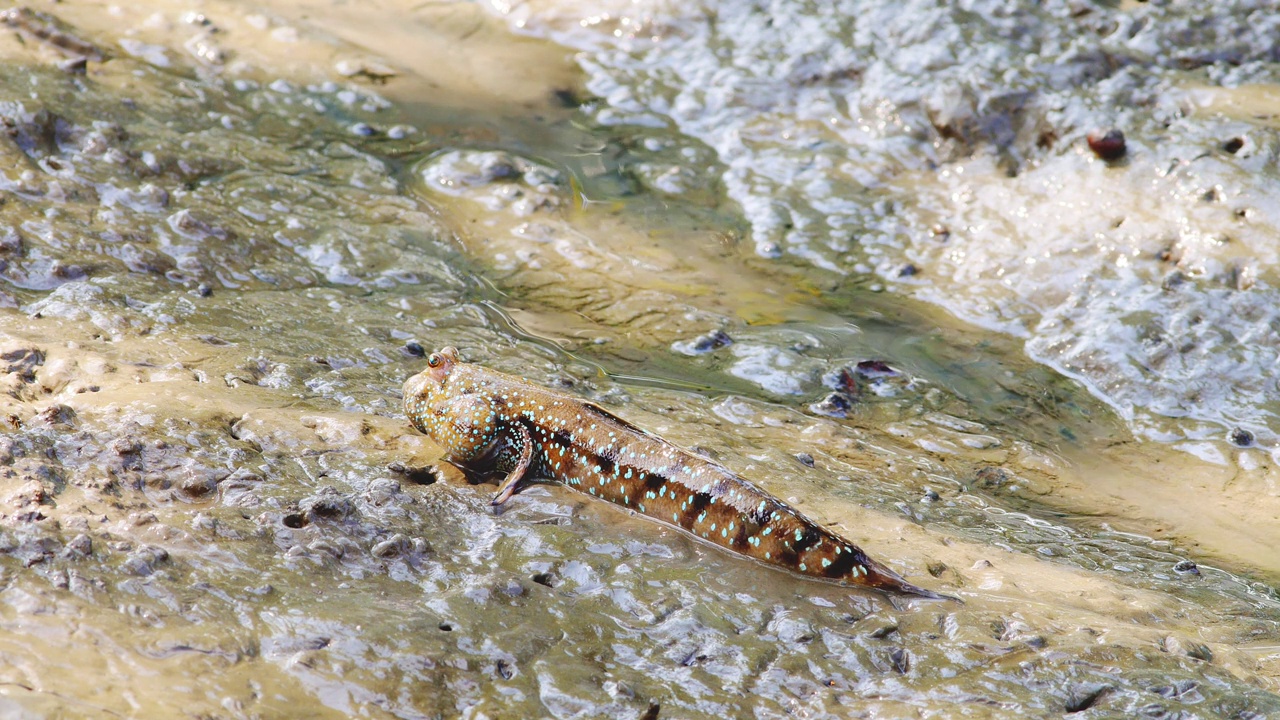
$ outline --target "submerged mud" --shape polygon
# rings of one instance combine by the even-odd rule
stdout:
[[[59,19],[57,27],[107,51],[79,72],[59,68],[38,42],[5,48],[0,215],[0,623],[0,709],[36,715],[251,717],[812,717],[973,715],[1255,717],[1278,713],[1280,603],[1272,577],[1241,563],[1217,563],[1188,544],[1128,532],[1116,507],[1083,518],[1071,450],[1088,451],[1099,438],[1129,444],[1127,426],[1078,386],[1017,357],[1017,346],[881,294],[829,282],[803,267],[780,270],[737,252],[741,225],[701,175],[719,169],[710,153],[654,129],[581,128],[571,89],[548,94],[535,119],[494,132],[390,100],[396,81],[375,56],[276,17],[227,3],[195,19],[165,8],[132,17],[121,43]],[[490,490],[428,469],[439,453],[400,416],[399,387],[431,348],[458,345],[468,359],[578,393],[679,444],[707,453],[851,538],[916,583],[964,597],[964,605],[854,592],[758,566],[554,485],[527,488],[498,516],[487,507]],[[279,75],[246,58],[272,58],[265,36],[301,58],[365,58],[366,73],[299,69],[277,51]],[[552,134],[544,153],[527,146]]]

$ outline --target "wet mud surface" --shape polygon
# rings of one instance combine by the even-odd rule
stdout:
[[[608,119],[627,104],[576,84],[564,48],[528,39],[510,45],[504,18],[479,11],[380,4],[358,23],[328,6],[282,3],[264,11],[221,2],[196,11],[179,3],[113,10],[63,2],[53,15],[7,14],[0,82],[0,624],[0,711],[30,717],[900,717],[1115,716],[1255,718],[1280,713],[1280,608],[1272,533],[1181,525],[1181,513],[1237,519],[1272,475],[1265,427],[1230,447],[1228,467],[1144,440],[1146,429],[1074,379],[1023,354],[1020,339],[967,324],[898,288],[912,273],[852,281],[818,264],[759,256],[759,223],[733,189],[735,162],[698,133]],[[678,444],[704,452],[849,537],[915,583],[962,597],[965,604],[896,598],[814,582],[745,561],[556,485],[533,485],[495,516],[486,487],[427,469],[440,453],[401,416],[399,387],[434,347],[456,344],[468,359],[581,395]],[[430,57],[396,52],[413,26],[432,27],[457,48],[544,67],[548,84],[508,98],[481,60],[467,67],[488,81],[450,84]],[[1147,500],[1155,476],[1186,477],[1192,499],[1218,498],[1218,506]],[[378,51],[354,43],[385,36]],[[1274,507],[1263,492],[1252,513]]]

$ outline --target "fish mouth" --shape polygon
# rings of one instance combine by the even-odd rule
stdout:
[[[403,391],[406,398],[410,397],[414,397],[425,394],[431,390],[430,386],[434,385],[438,388],[440,383],[433,378],[432,379],[430,370],[424,370],[408,378],[403,385]]]

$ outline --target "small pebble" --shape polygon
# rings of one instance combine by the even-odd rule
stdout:
[[[890,635],[899,630],[899,626],[896,624],[888,624],[870,632],[869,637],[879,640],[882,640],[886,638]]]
[[[1116,128],[1108,130],[1096,130],[1088,134],[1086,139],[1089,148],[1099,158],[1108,161],[1113,161],[1125,156],[1127,149],[1124,133]]]
[[[395,125],[387,130],[387,137],[394,140],[399,140],[404,139],[416,131],[412,126],[402,125]]]
[[[552,92],[553,97],[562,107],[569,108],[575,108],[581,105],[582,101],[574,90],[569,88],[555,88]]]
[[[435,483],[445,478],[435,466],[412,467],[396,461],[387,465],[388,471],[405,476],[410,481],[420,485],[429,485]]]
[[[307,550],[316,553],[323,553],[335,559],[341,559],[345,554],[345,549],[341,546],[337,545],[326,540],[317,540],[307,544]]]
[[[1008,473],[1001,468],[990,466],[979,469],[975,475],[975,482],[978,487],[986,489],[998,489],[1010,483],[1011,479]]]
[[[65,72],[76,75],[82,75],[86,74],[87,66],[87,58],[83,56],[78,56],[57,62],[58,67]]]
[[[358,122],[350,126],[349,130],[352,134],[363,137],[369,137],[376,134],[376,130],[371,126],[366,123]]]
[[[1196,563],[1189,560],[1182,560],[1174,564],[1173,569],[1176,572],[1181,574],[1200,575],[1200,572]]]
[[[691,356],[705,354],[732,344],[734,340],[722,329],[717,329],[688,341],[679,341],[672,344],[672,349],[682,354]]]
[[[1234,154],[1243,148],[1244,142],[1243,138],[1235,137],[1230,139],[1223,144],[1222,148],[1226,153]]]
[[[370,59],[345,59],[337,62],[334,67],[335,71],[344,77],[351,77],[362,76],[376,82],[384,82],[400,73],[385,63]]]
[[[855,370],[857,375],[867,378],[885,377],[886,376],[891,377],[900,375],[901,373],[882,360],[867,360],[858,362]]]
[[[1093,706],[1101,696],[1112,688],[1108,685],[1096,683],[1094,684],[1077,684],[1068,694],[1065,709],[1067,713],[1074,713],[1083,711]]]
[[[895,648],[889,652],[889,658],[895,670],[901,674],[905,674],[909,672],[911,667],[911,656],[905,649],[899,648]]]
[[[75,411],[67,405],[60,404],[56,404],[46,408],[38,413],[33,419],[34,422],[42,423],[55,428],[66,428],[71,426],[77,424],[77,417]]]
[[[386,540],[378,543],[373,546],[370,553],[377,557],[388,558],[400,555],[409,546],[409,542],[402,534],[396,533]]]
[[[822,376],[821,380],[824,385],[834,390],[849,394],[855,396],[860,393],[859,385],[854,373],[849,367],[840,367],[839,369],[827,373]]]
[[[1213,659],[1213,653],[1206,645],[1172,635],[1164,638],[1161,643],[1161,649],[1173,655],[1188,657],[1210,663]]]
[[[1249,447],[1253,445],[1255,438],[1252,432],[1241,428],[1234,428],[1230,433],[1230,440],[1236,447]]]
[[[1174,270],[1167,275],[1162,279],[1161,286],[1162,290],[1168,292],[1176,289],[1180,286],[1186,283],[1189,279],[1186,274],[1179,270]]]
[[[795,455],[796,459],[802,464],[811,468],[815,466],[815,461],[812,455],[808,453],[802,452]]]
[[[833,392],[822,400],[810,406],[810,410],[816,414],[836,418],[845,418],[852,405],[848,395],[844,393],[837,392]]]
[[[425,348],[419,343],[415,341],[409,341],[404,346],[404,351],[411,356],[416,357],[425,357]]]
[[[92,554],[92,540],[86,534],[79,534],[67,544],[67,550],[77,556],[84,557]]]
[[[733,343],[732,338],[722,330],[718,329],[699,337],[695,342],[694,349],[698,352],[705,352],[727,346]]]

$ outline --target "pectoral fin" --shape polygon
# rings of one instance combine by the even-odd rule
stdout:
[[[527,428],[523,423],[516,423],[512,429],[512,441],[519,445],[519,459],[516,465],[499,485],[498,489],[491,499],[491,506],[498,507],[502,505],[513,495],[517,492],[519,485],[531,463],[532,457],[533,443]]]

